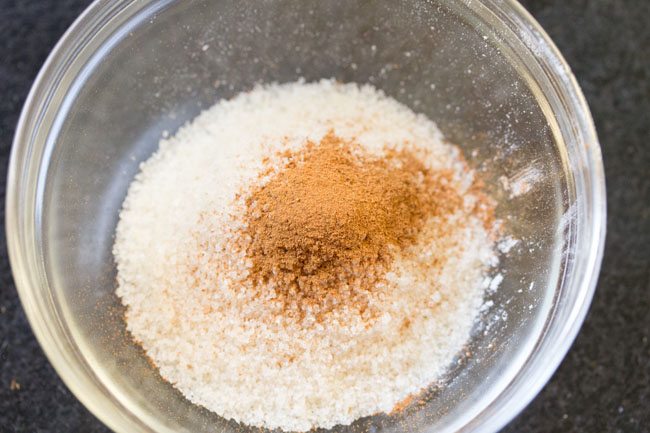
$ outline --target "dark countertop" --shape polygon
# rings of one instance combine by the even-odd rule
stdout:
[[[609,223],[605,255],[598,288],[588,317],[574,345],[553,378],[536,399],[506,428],[505,432],[650,432],[650,218],[650,20],[650,0],[525,0],[524,4],[550,34],[572,67],[585,93],[593,113],[602,147],[607,179]],[[0,432],[104,432],[109,431],[75,399],[63,384],[49,364],[33,335],[18,299],[7,259],[4,227],[0,237]],[[19,113],[33,79],[56,41],[89,1],[85,0],[0,0],[0,191],[4,202],[6,171],[12,138]]]

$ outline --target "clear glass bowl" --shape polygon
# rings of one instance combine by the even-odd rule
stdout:
[[[119,432],[160,431],[223,432],[252,430],[192,405],[158,375],[125,331],[120,303],[115,294],[115,270],[111,250],[118,211],[139,163],[153,152],[162,133],[172,133],[202,109],[261,82],[311,80],[328,77],[374,85],[437,122],[450,141],[459,144],[499,202],[498,213],[508,234],[521,241],[500,261],[501,287],[487,298],[493,306],[485,312],[463,356],[431,392],[425,404],[412,407],[397,415],[376,415],[333,430],[358,432],[427,431],[496,431],[516,415],[545,384],[571,345],[589,306],[599,270],[605,235],[605,188],[600,150],[588,108],[571,72],[549,38],[521,6],[509,0],[367,1],[325,2],[316,0],[288,1],[143,0],[139,1],[96,1],[60,40],[38,77],[25,106],[14,143],[9,174],[6,219],[10,257],[19,294],[36,335],[56,370],[76,396],[107,425]]]

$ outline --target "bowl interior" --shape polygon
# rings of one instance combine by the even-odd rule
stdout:
[[[507,233],[519,242],[503,255],[497,272],[504,278],[497,290],[488,293],[488,306],[467,347],[445,377],[429,391],[425,404],[409,407],[401,414],[372,416],[338,431],[439,431],[466,424],[505,388],[534,348],[543,330],[561,283],[567,234],[560,221],[570,202],[570,177],[563,155],[563,143],[553,131],[553,118],[535,88],[535,78],[509,53],[503,35],[475,10],[455,1],[322,2],[317,0],[256,2],[198,0],[177,2],[163,1],[124,7],[122,12],[101,25],[74,62],[78,66],[48,132],[49,147],[41,163],[43,167],[36,229],[41,235],[45,277],[64,328],[101,387],[130,412],[134,422],[153,429],[195,432],[250,430],[189,403],[178,391],[162,380],[124,329],[121,304],[115,294],[115,268],[111,251],[119,209],[138,167],[156,148],[162,134],[173,134],[180,125],[217,101],[252,88],[256,83],[306,81],[332,77],[345,82],[370,83],[436,122],[450,142],[458,144],[499,202],[497,211]]]

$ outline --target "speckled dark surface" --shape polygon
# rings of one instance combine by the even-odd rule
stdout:
[[[588,99],[599,133],[607,176],[609,221],[607,243],[601,276],[590,313],[574,345],[554,377],[535,400],[506,428],[505,432],[650,432],[650,213],[650,0],[528,0],[523,2],[552,37],[572,67]],[[82,406],[63,384],[45,358],[31,331],[19,302],[8,265],[4,227],[0,240],[0,432],[104,432],[109,431]],[[6,170],[12,137],[19,113],[32,81],[53,45],[89,1],[83,0],[0,0],[0,191],[4,202]]]

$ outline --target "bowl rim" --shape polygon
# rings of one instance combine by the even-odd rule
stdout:
[[[38,292],[31,274],[39,258],[29,254],[25,247],[26,243],[38,234],[21,219],[25,213],[35,216],[35,210],[28,205],[24,213],[25,202],[19,187],[27,177],[37,175],[23,170],[34,153],[33,143],[39,133],[38,128],[57,82],[70,66],[79,49],[89,42],[88,31],[103,25],[128,7],[143,9],[154,4],[162,7],[174,0],[145,0],[135,3],[129,0],[94,0],[72,24],[57,43],[37,75],[25,102],[17,125],[10,156],[7,184],[5,225],[9,258],[16,287],[29,322],[36,337],[49,360],[68,388],[102,422],[115,431],[152,431],[152,421],[136,415],[110,393],[85,360],[63,349],[77,347],[72,340],[63,341],[48,326],[49,320],[60,320],[56,316],[44,314],[46,305],[54,301],[33,295]],[[580,295],[572,305],[558,339],[544,347],[536,347],[508,385],[485,407],[467,423],[455,425],[449,430],[494,432],[503,427],[525,408],[549,380],[572,345],[585,318],[594,294],[604,250],[606,225],[606,202],[604,170],[601,153],[592,117],[583,94],[570,68],[551,39],[532,16],[515,0],[478,0],[474,2],[463,2],[469,9],[482,8],[508,25],[527,49],[535,51],[536,57],[560,92],[565,95],[578,132],[583,139],[580,143],[590,176],[587,180],[586,200],[591,219],[588,243],[588,254],[583,258],[581,280],[575,289]],[[527,367],[533,374],[524,382],[521,377]],[[542,335],[539,342],[548,336]]]

